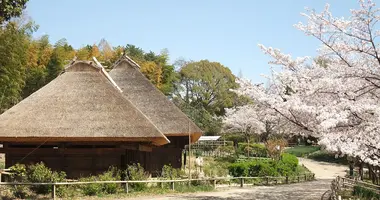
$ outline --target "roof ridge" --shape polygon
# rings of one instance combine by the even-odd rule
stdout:
[[[147,116],[131,101],[123,95],[122,95],[124,99],[128,101],[131,105],[143,115],[161,134],[168,143],[170,143],[170,141],[162,132],[151,120],[148,116]],[[99,63],[95,57],[93,57],[94,60],[97,65],[102,69],[101,71],[106,78],[120,91],[121,94],[123,92],[120,88],[109,75],[104,69],[104,67]]]

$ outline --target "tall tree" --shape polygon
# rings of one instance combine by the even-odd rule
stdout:
[[[200,105],[212,114],[223,115],[225,111],[225,108],[232,107],[234,94],[234,93],[229,90],[236,88],[235,77],[230,70],[230,69],[217,62],[211,62],[207,60],[203,60],[196,62],[191,62],[182,67],[179,72],[180,76],[180,80],[177,89],[176,95],[181,98],[187,103],[194,106],[196,105]]]
[[[25,86],[22,91],[22,99],[28,96],[46,84],[46,78],[47,74],[46,69],[53,51],[53,49],[49,42],[49,38],[46,34],[37,40],[31,40],[28,45],[28,55],[27,53],[28,60],[26,66],[26,75]]]
[[[27,62],[27,46],[30,35],[28,35],[32,28],[29,23],[26,27],[20,27],[16,24],[11,22],[6,25],[3,29],[0,29],[0,95],[0,114],[8,108],[15,104],[20,100],[20,96],[25,80],[25,66]]]
[[[4,21],[8,21],[13,17],[17,17],[21,15],[26,3],[29,1],[27,0],[4,0],[0,1],[0,23],[1,25]]]
[[[64,67],[64,65],[68,63],[70,60],[74,58],[75,52],[75,51],[72,46],[68,44],[66,39],[62,39],[58,41],[57,41],[55,45],[54,44],[54,49],[46,69],[47,71],[47,82],[49,82],[55,78],[63,71]]]

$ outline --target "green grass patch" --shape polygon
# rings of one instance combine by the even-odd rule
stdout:
[[[285,150],[285,153],[291,154],[296,156],[299,157],[304,157],[312,153],[320,150],[320,147],[318,146],[294,146],[296,147],[292,147]]]
[[[357,197],[365,199],[380,199],[380,194],[379,194],[372,190],[358,186],[354,186],[353,194],[356,198]]]
[[[335,155],[336,154],[332,154],[324,150],[321,150],[314,152],[310,154],[307,156],[308,158],[313,160],[325,162],[334,163],[345,165],[348,165],[348,162],[346,157],[340,157],[336,158]]]

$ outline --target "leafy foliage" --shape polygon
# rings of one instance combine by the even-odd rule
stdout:
[[[286,176],[293,175],[298,173],[298,160],[295,156],[288,154],[283,154],[280,160],[278,161],[266,159],[257,159],[248,161],[233,163],[228,168],[230,174],[235,177],[244,176],[258,177],[263,176]]]
[[[5,21],[7,21],[11,19],[12,17],[16,17],[21,15],[26,3],[29,1],[27,0],[2,0],[0,3],[0,24],[1,24]]]
[[[147,180],[148,176],[148,174],[140,164],[138,163],[139,164],[128,165],[126,172],[125,171],[127,180]],[[132,183],[131,186],[135,191],[141,191],[145,189],[146,189],[147,185],[144,183]]]
[[[249,143],[239,143],[239,152],[244,152],[244,154],[248,154],[248,152],[250,152],[250,156],[259,157],[267,157],[267,149],[265,145],[263,144],[253,143],[247,144]]]
[[[64,181],[67,175],[63,172],[55,172],[51,170],[51,169],[47,167],[42,162],[34,165],[29,166],[27,169],[27,179],[29,182],[38,183],[60,182]],[[31,186],[31,190],[38,194],[47,194],[51,193],[51,186],[47,185],[41,185],[37,186]]]

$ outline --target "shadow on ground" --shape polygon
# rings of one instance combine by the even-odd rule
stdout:
[[[178,197],[178,199],[191,200],[253,200],[251,199],[258,200],[316,200],[320,199],[324,192],[325,192],[329,189],[331,181],[329,180],[320,180],[299,184],[284,185],[272,187],[249,187],[240,189],[236,189],[229,192],[223,192],[218,195],[212,194],[208,195],[208,194],[203,195],[199,194],[189,194]]]

